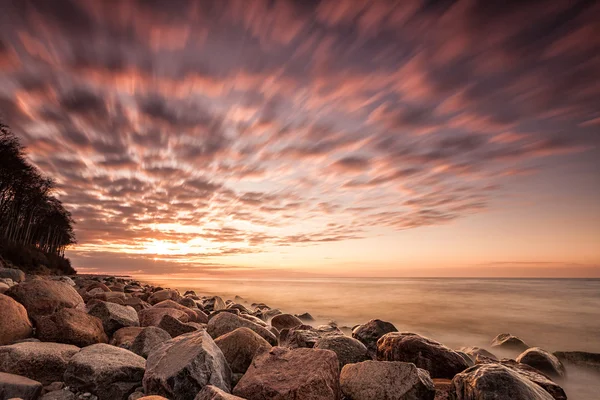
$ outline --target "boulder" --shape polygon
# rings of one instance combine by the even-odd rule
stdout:
[[[105,344],[94,344],[83,349],[73,356],[69,362],[64,375],[64,381],[69,387],[81,392],[89,392],[97,396],[99,400],[126,400],[136,387],[141,386],[145,364],[145,359],[128,350]]]
[[[435,396],[434,400],[454,400],[455,390],[451,380],[447,379],[433,379],[433,383],[435,388]]]
[[[233,373],[245,373],[256,354],[271,349],[272,345],[255,332],[247,328],[243,327],[218,337],[215,342],[224,355]]]
[[[196,313],[192,310],[191,309],[176,302],[172,300],[165,300],[163,301],[158,303],[153,306],[155,308],[171,308],[179,310],[184,312],[188,315],[189,321],[196,321]]]
[[[149,308],[138,312],[139,321],[141,326],[157,326],[160,322],[164,315],[169,315],[183,322],[188,322],[189,318],[187,314],[180,310],[169,308]]]
[[[211,337],[215,339],[222,335],[233,331],[238,328],[245,327],[251,329],[262,337],[272,345],[277,345],[278,341],[275,335],[264,327],[230,313],[225,312],[218,315],[209,320],[207,327],[207,331]]]
[[[571,364],[598,372],[600,372],[600,353],[596,353],[573,351],[568,352],[555,352],[554,354],[561,362]]]
[[[347,400],[366,400],[377,399],[400,400],[434,400],[436,391],[432,380],[427,372],[411,363],[380,361],[365,361],[357,363],[345,365],[341,372],[340,379],[341,390]]]
[[[182,322],[175,318],[169,315],[165,315],[161,320],[158,327],[166,331],[172,337],[176,337],[188,333],[196,331],[199,329],[197,326],[191,325],[194,323],[186,323]]]
[[[494,339],[491,344],[492,347],[500,347],[504,349],[522,352],[526,350],[526,349],[530,347],[519,338],[508,333],[498,334]]]
[[[541,387],[545,390],[556,400],[567,400],[567,397],[563,388],[554,382],[546,376],[534,368],[528,365],[516,362],[515,360],[504,359],[498,362],[494,362],[493,360],[482,357],[478,357],[477,362],[480,364],[500,364],[505,367],[508,368]]]
[[[368,350],[365,345],[356,339],[346,336],[341,336],[327,336],[320,339],[315,343],[314,348],[330,350],[336,353],[339,361],[340,370],[347,364],[357,363],[371,359]]]
[[[246,400],[236,396],[228,393],[216,387],[211,385],[207,385],[198,393],[194,400]]]
[[[274,316],[271,320],[271,325],[280,331],[287,328],[293,328],[300,325],[303,325],[303,323],[300,319],[293,315],[289,314],[281,314]]]
[[[377,341],[383,336],[388,333],[398,331],[395,326],[391,323],[377,319],[373,319],[366,323],[355,328],[352,333],[352,337],[363,343],[367,348],[372,356],[374,356],[377,350]]]
[[[10,344],[15,341],[27,338],[31,336],[33,332],[33,328],[26,311],[25,307],[10,297],[0,294],[0,345]]]
[[[336,336],[344,336],[343,332],[336,328],[331,329],[328,325],[327,329],[314,328],[308,325],[301,325],[290,329],[285,329],[280,332],[280,338],[279,343],[281,347],[296,348],[313,348],[317,341],[323,337]]]
[[[39,279],[21,283],[21,284],[11,287],[6,293],[24,306],[31,318],[51,314],[63,308],[75,308],[82,309],[85,307],[83,299],[72,286],[63,282]]]
[[[412,362],[418,367],[427,370],[432,378],[442,378],[451,379],[458,373],[469,367],[466,361],[458,354],[452,350],[437,342],[414,333],[409,333],[391,332],[380,338],[377,343],[377,359],[384,361],[395,361]]]
[[[166,331],[158,327],[150,326],[142,329],[133,341],[130,350],[140,356],[147,358],[151,351],[159,345],[171,339],[171,335]]]
[[[138,312],[145,309],[152,307],[150,304],[137,297],[128,297],[123,301],[123,305],[130,306],[132,307]]]
[[[168,400],[168,399],[162,396],[152,395],[148,396],[139,397],[138,400]]]
[[[212,296],[214,297],[206,298],[203,302],[203,308],[209,311],[216,311],[224,309],[226,309],[226,305],[222,298],[218,296]]]
[[[88,312],[89,314],[98,318],[101,320],[106,334],[111,335],[118,330],[124,327],[135,327],[140,325],[137,313],[134,308],[108,302],[101,302],[92,307]]]
[[[147,301],[152,305],[157,304],[165,300],[172,300],[178,302],[182,298],[178,291],[173,289],[164,289],[158,291],[154,293],[149,297]]]
[[[474,365],[475,363],[473,359],[468,354],[464,352],[459,350],[455,350],[456,353],[460,355],[469,367]]]
[[[0,294],[2,294],[9,290],[11,286],[4,282],[0,281]]]
[[[42,316],[38,318],[36,325],[36,335],[41,341],[71,344],[75,345],[79,347],[83,347],[98,343],[108,343],[108,338],[104,331],[103,325],[101,320],[80,310],[64,308],[55,313],[47,316]]]
[[[296,314],[295,316],[297,317],[304,322],[312,322],[316,320],[314,318],[310,313],[306,312],[302,314]]]
[[[231,370],[222,352],[207,332],[202,330],[179,336],[164,343],[153,350],[148,357],[143,383],[145,393],[161,395],[168,398],[175,398],[179,400],[193,400],[195,396],[204,386],[211,384],[227,392],[231,391]]]
[[[67,364],[72,357],[79,351],[79,347],[71,345],[65,344],[42,342],[26,342],[4,346],[0,346],[0,372],[10,373],[24,376],[47,385],[53,382],[63,380],[63,374],[67,368]]]
[[[553,354],[538,347],[533,347],[526,350],[517,357],[516,361],[520,363],[526,364],[553,378],[564,378],[566,375],[566,371],[564,366],[560,360],[555,356]]]
[[[488,364],[478,364],[458,374],[453,378],[452,383],[455,389],[457,400],[553,400],[552,396],[546,391],[536,384],[527,379],[518,373],[500,364],[494,363]]]
[[[0,278],[5,278],[10,279],[15,282],[24,282],[26,277],[24,272],[19,269],[15,268],[8,268],[0,267]]]
[[[11,399],[34,400],[38,399],[43,387],[41,383],[22,376],[0,372],[0,399]]]
[[[481,356],[486,357],[492,360],[496,360],[497,362],[498,358],[495,355],[485,349],[478,347],[462,347],[458,350],[463,352],[469,356],[473,362],[475,362],[477,358],[477,356]]]
[[[339,373],[339,367],[337,357],[334,352],[327,350],[302,348],[292,349],[280,347],[274,347],[270,350],[259,354],[255,357],[247,371],[234,388],[233,394],[249,400],[260,400],[264,399],[277,400],[293,399],[314,400],[340,400]]]
[[[126,327],[118,330],[114,333],[110,342],[111,345],[123,348],[130,350],[134,340],[137,336],[144,328],[142,327]]]

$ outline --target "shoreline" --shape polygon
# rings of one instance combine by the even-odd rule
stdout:
[[[354,327],[338,327],[335,323],[317,324],[308,311],[294,315],[262,303],[249,304],[240,296],[230,299],[162,287],[130,277],[85,274],[68,277],[27,277],[0,295],[2,320],[12,317],[10,327],[3,323],[0,332],[0,388],[21,391],[18,397],[35,399],[138,400],[150,394],[176,400],[231,399],[282,399],[292,395],[307,399],[369,399],[369,393],[400,399],[454,399],[466,390],[479,394],[462,399],[479,399],[486,395],[485,382],[506,382],[512,397],[526,393],[531,399],[567,399],[562,386],[574,371],[581,369],[600,372],[600,355],[592,353],[551,353],[525,344],[521,339],[507,334],[496,337],[489,348],[469,347],[453,350],[434,340],[417,334],[401,333],[392,323],[375,319]],[[50,371],[37,361],[53,359],[54,371]],[[517,361],[495,357],[511,351]],[[305,393],[307,381],[317,391]],[[199,370],[210,371],[210,377],[197,375]],[[19,376],[32,381],[19,382]],[[187,354],[184,358],[172,354]]]

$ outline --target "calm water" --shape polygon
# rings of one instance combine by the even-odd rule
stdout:
[[[358,279],[263,280],[165,280],[156,283],[182,290],[195,290],[198,295],[220,295],[225,298],[242,297],[249,303],[262,302],[290,313],[310,312],[319,322],[335,321],[341,326],[352,326],[377,318],[392,322],[401,331],[411,331],[430,337],[450,347],[475,346],[490,348],[489,343],[498,333],[509,332],[520,337],[531,346],[539,346],[551,351],[563,351],[574,350],[600,352],[600,279],[578,280],[572,279]],[[569,381],[563,385],[568,391],[569,398],[577,400],[600,399],[600,377],[569,370]],[[494,352],[498,355],[514,358],[515,354]]]

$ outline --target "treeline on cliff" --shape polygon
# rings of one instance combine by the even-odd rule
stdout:
[[[70,213],[53,194],[56,185],[53,180],[43,175],[37,168],[27,161],[24,148],[18,139],[7,126],[0,122],[0,256],[5,260],[28,272],[49,272],[74,273],[69,260],[64,257],[65,249],[76,242],[73,227],[74,222]]]

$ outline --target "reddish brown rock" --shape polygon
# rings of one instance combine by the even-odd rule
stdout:
[[[135,327],[140,325],[137,312],[131,307],[121,305],[108,302],[101,302],[92,307],[88,312],[89,314],[98,318],[101,320],[106,334],[111,335],[119,329],[126,327]]]
[[[112,345],[130,350],[134,340],[137,336],[144,328],[142,327],[126,327],[118,330],[113,334],[110,344]]]
[[[18,340],[27,338],[31,336],[33,331],[32,325],[28,317],[26,309],[19,303],[10,297],[0,294],[0,345],[10,344],[11,343]]]
[[[414,333],[408,333],[392,332],[381,337],[377,343],[377,359],[384,361],[399,361],[413,363],[418,367],[427,370],[432,378],[443,378],[450,379],[454,377],[457,373],[461,372],[469,367],[467,363],[459,354],[437,342]]]
[[[215,339],[222,335],[233,331],[239,328],[244,327],[251,329],[265,339],[272,345],[277,345],[278,341],[275,335],[264,327],[255,323],[227,312],[223,312],[210,319],[207,328],[207,332]]]
[[[43,315],[49,315],[63,308],[74,308],[83,309],[85,306],[82,298],[73,287],[68,284],[57,281],[39,279],[22,283],[18,285],[11,287],[5,294],[11,297],[23,305],[31,318]]]
[[[564,366],[560,360],[555,356],[553,354],[538,347],[534,347],[528,349],[517,357],[516,361],[528,365],[553,378],[564,378],[566,375],[566,371]]]
[[[80,310],[64,308],[51,315],[39,317],[36,326],[36,335],[42,342],[53,342],[71,344],[79,347],[83,347],[98,343],[108,343],[108,338],[104,331],[101,320]]]
[[[152,305],[157,304],[165,300],[172,300],[176,302],[180,301],[182,297],[177,290],[171,289],[164,289],[158,291],[154,293],[149,297],[147,301]]]
[[[280,331],[287,328],[292,328],[304,324],[301,320],[293,315],[289,314],[281,314],[274,316],[271,320],[271,325]]]
[[[211,385],[207,385],[198,393],[194,400],[246,400],[236,396],[228,393],[216,387]]]
[[[355,328],[352,333],[352,337],[362,342],[367,348],[369,350],[370,354],[374,356],[377,350],[377,341],[383,336],[388,333],[398,331],[392,323],[377,319],[373,319],[366,323]]]
[[[183,311],[171,308],[153,308],[146,309],[138,312],[139,321],[141,326],[158,326],[164,315],[169,315],[176,318],[182,322],[188,322],[189,318],[187,314]]]
[[[256,356],[247,371],[235,387],[233,394],[249,400],[261,400],[265,399],[276,400],[298,399],[309,400],[340,400],[339,369],[337,357],[332,351],[306,348],[291,349],[279,347],[274,347],[270,351],[262,353]]]
[[[218,347],[219,346],[231,368],[233,373],[245,373],[254,358],[258,353],[269,350],[272,346],[263,338],[255,332],[247,328],[243,327],[221,336],[214,340]]]
[[[10,399],[37,400],[43,388],[41,383],[22,376],[0,372],[0,398],[5,399]]]
[[[505,349],[517,351],[521,352],[526,350],[529,346],[519,338],[508,333],[499,334],[492,342],[491,345],[493,347],[500,347]]]

